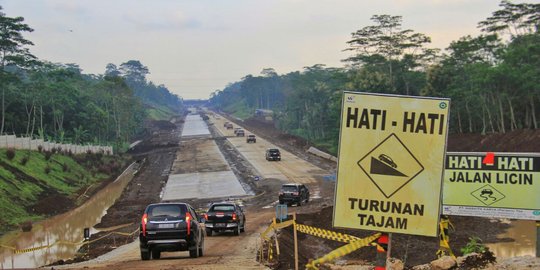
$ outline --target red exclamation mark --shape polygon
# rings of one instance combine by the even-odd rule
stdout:
[[[495,157],[493,152],[487,152],[486,156],[484,158],[482,163],[488,166],[493,166],[494,164],[494,157]]]

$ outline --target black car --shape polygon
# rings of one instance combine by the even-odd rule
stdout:
[[[301,207],[302,202],[309,202],[309,198],[310,194],[308,188],[302,184],[293,183],[289,184],[283,184],[280,191],[279,196],[279,204],[296,204]]]
[[[185,203],[156,203],[147,206],[142,217],[139,236],[141,260],[149,260],[151,256],[154,259],[159,259],[162,251],[189,251],[190,257],[195,258],[203,255],[205,234],[203,225],[199,221],[199,217],[191,205]]]
[[[239,235],[240,233],[245,231],[245,226],[246,220],[244,212],[241,206],[236,203],[232,202],[221,202],[219,203],[213,203],[207,212],[204,216],[205,220],[206,233],[208,236],[212,236],[213,232],[229,231],[233,231],[235,235]]]
[[[271,149],[267,149],[266,152],[265,156],[267,161],[279,161],[281,160],[281,156],[280,151],[279,149],[269,148]]]

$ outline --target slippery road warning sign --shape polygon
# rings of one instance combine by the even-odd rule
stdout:
[[[475,216],[535,220],[540,220],[540,169],[540,153],[462,153],[448,152],[446,156],[446,167],[444,177],[443,213],[449,215]]]
[[[338,227],[430,236],[437,236],[440,211],[442,177],[447,134],[449,100],[445,99],[344,92],[342,106],[338,169],[336,187],[333,226]]]

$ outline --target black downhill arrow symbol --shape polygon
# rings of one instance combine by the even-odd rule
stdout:
[[[375,174],[393,176],[407,177],[408,176],[404,174],[394,168],[383,162],[378,159],[371,157],[371,163],[370,174]]]

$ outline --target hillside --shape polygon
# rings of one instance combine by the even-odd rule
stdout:
[[[72,155],[68,153],[63,153],[44,151],[25,151],[0,149],[0,211],[2,215],[0,222],[0,234],[15,228],[20,224],[27,221],[36,221],[51,215],[60,213],[80,204],[87,196],[79,196],[84,193],[90,194],[99,189],[111,179],[118,175],[125,166],[126,160],[117,156],[108,156],[100,154],[92,154]]]

